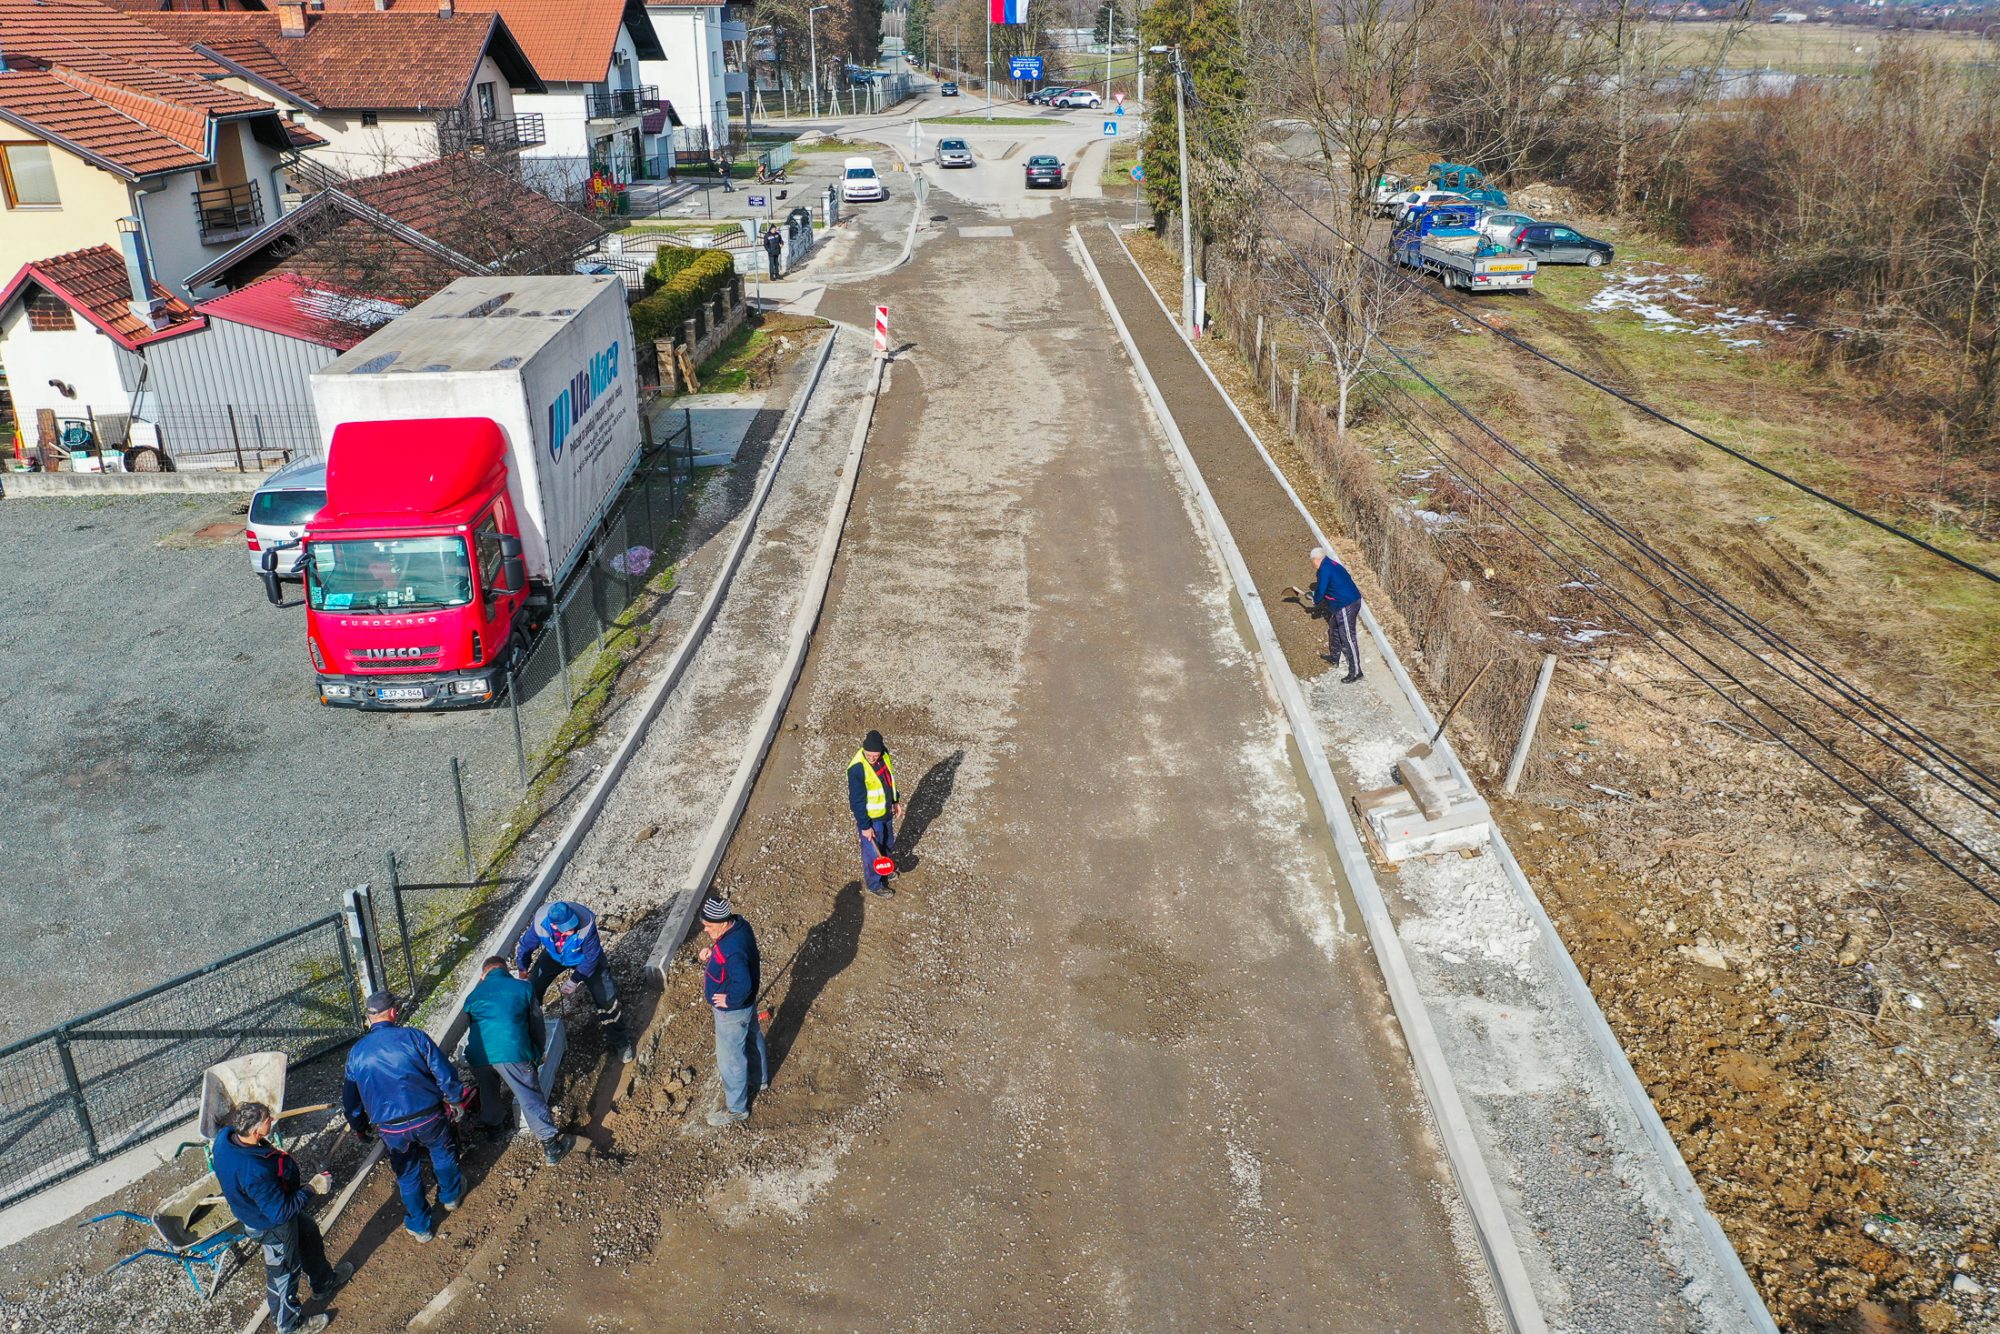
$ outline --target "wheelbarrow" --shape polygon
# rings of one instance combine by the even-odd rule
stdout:
[[[152,1216],[119,1209],[92,1218],[81,1227],[119,1217],[152,1226],[161,1244],[142,1248],[111,1266],[114,1270],[149,1255],[180,1262],[198,1295],[205,1301],[212,1294],[204,1289],[194,1266],[210,1265],[212,1284],[246,1233],[221,1193],[211,1157],[207,1174],[167,1198]],[[178,1151],[198,1146],[209,1152],[214,1136],[240,1102],[263,1102],[279,1119],[327,1109],[322,1105],[284,1110],[284,1098],[288,1058],[282,1051],[250,1054],[209,1067],[204,1073],[198,1127],[201,1139],[183,1143]]]
[[[204,1289],[195,1267],[198,1263],[211,1267],[211,1285],[220,1278],[223,1265],[231,1258],[235,1244],[244,1238],[243,1229],[223,1197],[216,1177],[212,1171],[166,1199],[157,1211],[150,1216],[126,1210],[116,1210],[97,1216],[80,1225],[85,1227],[118,1217],[144,1223],[154,1230],[160,1245],[141,1248],[110,1267],[115,1270],[149,1255],[180,1262],[198,1296],[207,1301],[213,1289]]]

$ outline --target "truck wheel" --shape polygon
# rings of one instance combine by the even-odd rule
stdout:
[[[1593,268],[1601,267],[1605,262],[1605,258],[1601,252],[1592,251],[1586,259],[1587,266]]]

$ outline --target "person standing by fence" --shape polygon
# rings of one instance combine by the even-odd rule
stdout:
[[[437,1182],[439,1205],[447,1212],[457,1209],[466,1189],[450,1127],[462,1116],[469,1094],[442,1049],[423,1031],[398,1025],[396,996],[388,992],[376,992],[366,1002],[369,1030],[349,1051],[343,1088],[343,1106],[351,1131],[364,1142],[380,1135],[395,1173],[406,1214],[405,1228],[421,1243],[434,1238],[437,1222],[429,1207],[422,1173],[427,1158]]]
[[[1321,548],[1312,548],[1311,557],[1315,567],[1314,608],[1328,617],[1328,654],[1336,668],[1345,660],[1351,665],[1348,673],[1340,679],[1346,684],[1360,680],[1362,676],[1357,628],[1362,596],[1349,571],[1330,553]]]
[[[709,1125],[723,1128],[746,1120],[750,1113],[750,1084],[753,1064],[759,1093],[769,1086],[770,1071],[766,1041],[755,1010],[761,985],[761,961],[753,930],[723,899],[711,893],[703,902],[702,927],[711,940],[699,955],[704,965],[703,998],[713,1011],[717,1073],[723,1086],[725,1106],[708,1114]]]
[[[635,1052],[623,1019],[622,1006],[608,959],[604,953],[594,914],[586,906],[557,899],[539,908],[516,944],[515,971],[526,978],[537,1000],[562,972],[573,970],[592,998],[608,1046],[624,1064],[635,1060]]]
[[[545,1042],[543,1017],[536,993],[527,981],[509,973],[505,959],[495,955],[484,960],[482,981],[471,991],[464,1006],[469,1022],[466,1056],[479,1092],[479,1126],[496,1135],[505,1127],[510,1103],[517,1102],[530,1131],[540,1143],[546,1164],[553,1166],[575,1145],[575,1135],[560,1133],[542,1090],[539,1073]]]
[[[270,1107],[254,1100],[236,1105],[226,1126],[218,1131],[211,1145],[211,1161],[222,1195],[249,1240],[261,1247],[266,1272],[268,1305],[273,1326],[282,1334],[318,1334],[331,1320],[324,1312],[304,1320],[298,1297],[301,1273],[311,1285],[314,1297],[322,1302],[353,1275],[352,1263],[329,1266],[321,1233],[307,1209],[313,1197],[326,1195],[331,1186],[331,1175],[322,1171],[303,1184],[295,1159],[267,1142],[276,1124]]]
[[[870,893],[884,898],[895,895],[882,872],[876,868],[877,858],[889,858],[893,852],[895,827],[905,812],[895,782],[894,763],[880,731],[870,729],[847,769],[849,804],[858,829],[865,886]]]
[[[768,275],[770,280],[775,281],[781,277],[781,262],[785,246],[785,236],[776,224],[768,226],[761,241],[768,257]]]

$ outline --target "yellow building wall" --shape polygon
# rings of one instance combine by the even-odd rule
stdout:
[[[116,220],[133,212],[127,183],[57,146],[51,147],[60,205],[55,207],[6,208],[0,199],[0,287],[10,280],[24,264],[99,244],[119,247]],[[13,126],[0,126],[0,141],[23,142],[31,138]]]

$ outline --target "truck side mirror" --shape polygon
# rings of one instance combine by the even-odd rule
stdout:
[[[277,573],[277,556],[279,552],[301,546],[303,539],[291,539],[264,548],[260,556],[261,577],[264,583],[267,598],[272,605],[283,605],[283,598]]]
[[[527,586],[526,568],[520,538],[512,535],[502,535],[499,540],[502,563],[502,580],[505,586],[495,592],[513,593],[521,591]]]

